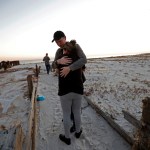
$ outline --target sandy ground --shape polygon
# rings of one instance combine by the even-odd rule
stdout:
[[[85,92],[88,96],[87,97],[97,104],[104,111],[110,114],[113,119],[128,132],[133,136],[136,130],[131,124],[124,119],[122,110],[126,110],[135,116],[140,120],[142,109],[142,99],[150,95],[150,55],[146,55],[111,58],[90,59],[86,65],[85,75],[87,79],[85,83]],[[44,63],[40,63],[41,69],[38,86],[38,94],[46,97],[45,101],[38,102],[39,109],[38,130],[36,141],[36,149],[39,150],[43,149],[46,150],[62,150],[66,149],[81,150],[127,150],[132,148],[117,132],[113,130],[101,116],[97,115],[93,109],[88,104],[84,98],[82,102],[82,121],[83,133],[80,139],[75,139],[74,135],[71,136],[72,144],[69,146],[61,142],[58,138],[59,134],[63,133],[62,112],[58,95],[57,94],[57,77],[52,74],[48,75],[46,73]],[[29,64],[25,65],[21,65],[13,67],[6,72],[0,71],[0,125],[9,128],[18,122],[21,122],[25,135],[27,131],[28,114],[30,109],[30,102],[27,95],[28,91],[26,78],[28,74],[34,74],[31,68],[35,67],[35,64]],[[0,147],[2,147],[4,138],[0,143]]]
[[[142,109],[142,101],[145,97],[150,96],[150,55],[146,54],[148,55],[130,56],[126,57],[108,58],[104,58],[100,60],[98,59],[92,59],[88,61],[87,67],[86,76],[88,80],[85,84],[85,91],[90,91],[91,95],[89,97],[91,100],[101,107],[101,109],[111,115],[114,120],[127,131],[130,135],[134,135],[135,128],[123,118],[122,110],[125,110],[129,112],[133,115],[138,119],[142,118],[141,117]],[[93,82],[88,82],[89,80]],[[92,72],[90,71],[92,68]]]
[[[97,115],[94,110],[90,107],[84,99],[83,98],[82,105],[82,121],[83,133],[80,139],[76,139],[73,134],[71,135],[72,145],[68,146],[60,141],[58,137],[60,133],[64,133],[62,119],[62,112],[58,95],[57,94],[57,77],[53,77],[53,75],[41,74],[39,80],[39,89],[38,89],[40,94],[46,96],[46,100],[41,102],[40,103],[40,109],[39,132],[37,143],[38,143],[37,148],[39,150],[43,149],[47,150],[51,149],[52,150],[59,150],[63,149],[68,150],[72,149],[73,150],[121,150],[119,149],[125,150],[130,149],[130,146],[110,127],[102,117]]]

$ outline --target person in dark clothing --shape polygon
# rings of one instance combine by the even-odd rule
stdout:
[[[54,34],[54,38],[52,42],[55,41],[58,46],[60,47],[57,51],[55,55],[54,61],[59,71],[58,84],[59,89],[58,90],[58,94],[60,97],[61,104],[63,113],[63,119],[65,134],[60,134],[59,136],[60,140],[69,145],[71,144],[70,133],[70,127],[71,123],[70,120],[71,108],[74,115],[75,127],[76,130],[75,135],[76,138],[79,138],[82,132],[81,125],[81,101],[83,93],[82,68],[85,64],[87,61],[86,57],[83,51],[79,45],[75,43],[68,42],[67,43],[65,34],[61,31],[56,31]],[[66,46],[71,47],[71,51],[69,53],[69,49],[67,50]]]
[[[48,55],[48,53],[46,53],[46,55],[43,59],[44,63],[45,61],[45,65],[47,72],[48,75],[49,73],[51,68],[50,67],[50,61],[49,63],[50,59]]]

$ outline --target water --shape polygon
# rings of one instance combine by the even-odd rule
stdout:
[[[32,60],[20,60],[20,64],[30,64],[35,63],[33,64],[38,63],[43,63],[43,60],[41,59],[36,59]],[[50,63],[54,60],[52,59],[51,59]]]
[[[24,64],[35,63],[39,63],[44,62],[40,59],[36,59],[38,60],[20,60],[20,64]]]
[[[120,56],[131,55],[142,54],[140,53],[133,54],[135,53],[131,54],[133,53],[130,53],[126,54],[128,53],[120,55],[117,54],[115,54],[109,55],[111,54],[107,55],[91,55],[86,57],[89,58],[96,58],[109,57]],[[43,63],[43,60],[41,59],[35,59],[31,60],[20,60],[20,64],[30,64],[35,63],[33,64],[38,63]],[[54,59],[52,56],[50,63],[52,63],[52,62]]]

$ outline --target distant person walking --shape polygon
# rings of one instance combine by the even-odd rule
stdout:
[[[50,56],[49,58],[48,53],[46,53],[46,55],[43,59],[44,63],[45,61],[45,65],[47,72],[48,75],[50,71]]]

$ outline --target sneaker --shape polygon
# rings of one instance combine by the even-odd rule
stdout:
[[[70,138],[66,138],[65,135],[60,134],[59,137],[59,139],[68,145],[72,144],[71,143],[71,139]]]
[[[76,131],[75,136],[76,138],[80,138],[82,132],[82,128],[78,134]]]
[[[71,134],[72,133],[75,132],[75,125],[73,123],[73,125],[70,129]]]

